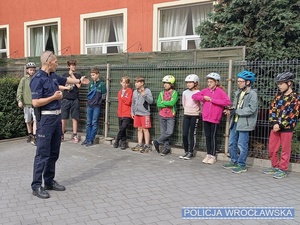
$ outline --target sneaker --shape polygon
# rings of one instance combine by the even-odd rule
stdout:
[[[73,143],[78,143],[78,139],[77,135],[74,135],[72,139],[73,141]]]
[[[142,153],[147,153],[152,151],[151,146],[149,145],[144,145],[144,147],[139,151]]]
[[[32,145],[36,146],[36,140],[35,136],[32,136],[31,143]]]
[[[244,166],[237,165],[236,167],[231,170],[232,172],[233,173],[237,173],[235,174],[247,172],[247,168]]]
[[[216,156],[210,156],[207,161],[207,164],[212,164],[216,163],[217,159],[216,161]]]
[[[127,148],[127,144],[126,141],[121,141],[121,150],[125,150]]]
[[[171,149],[167,148],[165,148],[160,155],[163,156],[170,154],[171,154]]]
[[[225,164],[222,166],[222,168],[227,169],[232,169],[237,167],[237,164],[235,163],[230,163],[232,162]]]
[[[274,173],[274,174],[273,178],[277,179],[281,179],[282,178],[287,177],[287,173],[284,171],[280,169],[278,169],[278,171]]]
[[[138,144],[134,147],[130,149],[133,151],[139,151],[143,149],[143,146],[139,144]]]
[[[277,168],[272,167],[270,168],[264,169],[262,172],[262,173],[267,174],[276,174],[274,173],[278,172],[279,169]]]
[[[189,152],[185,152],[185,154],[184,155],[180,155],[179,158],[180,159],[184,159],[184,157],[186,157],[188,153]]]
[[[153,143],[152,144],[155,148],[155,149],[157,152],[158,154],[160,152],[159,147],[159,143],[155,140],[151,142]]]
[[[86,145],[87,144],[87,140],[85,140],[80,144],[82,145]]]
[[[188,152],[188,153],[184,158],[185,160],[189,160],[193,158],[193,153],[192,152]]]
[[[64,134],[62,134],[61,137],[61,142],[65,141],[64,140]]]
[[[113,146],[114,148],[118,148],[119,146],[119,141],[117,140],[115,140]]]
[[[93,142],[89,141],[88,142],[87,140],[86,147],[89,147],[93,145]]]
[[[27,143],[30,143],[32,138],[32,135],[30,133],[27,138]]]
[[[206,164],[207,164],[208,161],[210,157],[210,155],[206,155],[206,157],[201,161]]]

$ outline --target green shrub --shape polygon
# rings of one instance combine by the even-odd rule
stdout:
[[[19,137],[26,135],[26,126],[24,122],[23,110],[19,109],[17,105],[16,96],[17,89],[20,79],[14,78],[5,77],[0,79],[0,140],[5,139]]]

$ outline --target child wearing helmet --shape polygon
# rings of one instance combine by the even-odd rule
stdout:
[[[183,127],[183,137],[184,155],[180,155],[179,158],[182,159],[189,160],[193,158],[194,154],[194,150],[196,143],[196,131],[201,111],[201,105],[199,101],[196,101],[192,99],[192,95],[198,92],[199,92],[198,86],[199,82],[199,77],[195,74],[189,74],[185,79],[186,84],[187,88],[183,93],[182,96],[182,105],[184,110]]]
[[[290,159],[291,151],[291,144],[293,135],[293,131],[297,123],[299,115],[299,107],[300,101],[298,94],[292,89],[294,74],[290,72],[285,72],[277,75],[275,81],[277,84],[279,91],[275,96],[273,100],[270,105],[269,119],[271,128],[268,147],[272,166],[273,167],[262,170],[264,174],[272,174],[274,178],[278,179],[286,177]],[[279,159],[278,152],[281,145],[281,153]]]
[[[235,92],[234,97],[233,105],[231,109],[225,109],[224,112],[226,115],[230,115],[230,126],[229,144],[230,162],[221,166],[225,169],[230,169],[234,173],[240,173],[247,172],[246,163],[247,158],[248,154],[249,134],[253,129],[254,131],[256,125],[258,112],[258,102],[257,93],[251,87],[255,80],[255,74],[249,71],[244,70],[237,74],[237,82],[238,90]]]
[[[171,153],[171,151],[169,141],[169,137],[173,134],[175,122],[176,108],[176,104],[178,100],[178,92],[174,89],[175,77],[171,75],[166,75],[162,80],[164,88],[164,91],[160,92],[160,93],[157,100],[157,105],[159,112],[159,118],[161,135],[155,140],[152,143],[158,153],[160,152],[159,147],[160,143],[164,145],[163,151],[161,152],[161,156],[164,156]]]
[[[26,124],[28,134],[27,143],[31,142],[31,144],[35,146],[36,144],[36,118],[34,112],[34,110],[32,104],[31,92],[30,85],[29,86],[32,77],[35,73],[36,69],[36,65],[32,62],[28,62],[26,65],[26,75],[20,80],[17,91],[17,95],[18,107],[22,109],[23,108],[25,122]]]
[[[206,76],[207,82],[208,87],[203,89],[199,92],[193,95],[192,99],[199,101],[203,104],[202,109],[202,118],[204,125],[204,130],[206,138],[206,144],[207,154],[205,158],[201,161],[206,164],[214,164],[216,161],[217,139],[217,129],[222,117],[223,111],[225,106],[230,106],[231,102],[228,96],[225,92],[223,87],[219,83],[221,79],[220,74],[212,72],[214,73],[210,73]]]

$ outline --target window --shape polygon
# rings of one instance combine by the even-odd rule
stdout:
[[[200,42],[201,40],[199,36],[195,31],[196,27],[200,25],[201,22],[206,20],[208,13],[212,11],[213,7],[213,3],[207,3],[193,5],[182,5],[171,8],[158,8],[158,19],[157,23],[159,27],[158,31],[157,46],[157,50],[162,51],[186,50],[191,49],[199,49]]]
[[[7,29],[5,28],[1,28],[0,26],[0,58],[7,58]]]
[[[59,18],[57,19],[52,19],[40,21],[25,23],[25,28],[27,33],[26,37],[28,38],[26,42],[25,49],[26,55],[31,57],[40,56],[42,52],[47,50],[52,51],[56,54],[58,54],[60,49],[60,31],[60,20]]]
[[[127,23],[126,16],[126,10],[114,10],[116,11],[104,12],[97,14],[90,14],[81,16],[84,27],[84,32],[82,36],[84,41],[84,44],[82,54],[96,54],[117,53],[123,53],[126,46],[125,44],[126,36],[124,33],[124,26],[125,28]],[[121,11],[122,13],[115,14]]]

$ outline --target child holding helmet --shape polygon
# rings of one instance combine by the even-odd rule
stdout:
[[[179,156],[180,160],[181,159],[189,160],[193,158],[194,154],[194,150],[196,142],[196,131],[201,111],[201,105],[199,101],[196,101],[192,99],[192,95],[198,92],[199,92],[198,85],[199,81],[199,77],[195,74],[189,74],[185,79],[187,90],[184,91],[182,95],[182,103],[184,111],[183,126],[183,139],[184,151],[185,151],[184,155]]]
[[[157,100],[157,106],[159,110],[159,118],[161,135],[155,140],[151,142],[159,154],[159,146],[160,144],[164,144],[164,148],[162,152],[161,151],[161,156],[164,156],[171,153],[171,151],[169,141],[169,137],[173,134],[175,122],[176,108],[176,104],[178,100],[178,92],[174,89],[175,77],[171,75],[166,75],[162,80],[164,88],[164,91],[160,92],[160,93]]]
[[[270,124],[272,129],[270,133],[269,142],[269,153],[271,161],[272,167],[264,170],[263,171],[264,174],[272,174],[274,178],[278,179],[286,177],[290,159],[291,151],[291,143],[293,135],[293,131],[297,123],[299,115],[299,97],[295,91],[292,88],[294,78],[294,74],[290,72],[285,72],[277,75],[275,81],[277,84],[279,91],[276,95],[270,106],[269,117]],[[278,152],[281,145],[281,149],[280,160],[278,157]]]
[[[206,164],[214,164],[216,161],[217,139],[217,128],[222,118],[223,110],[225,106],[230,106],[231,102],[228,96],[225,92],[223,87],[218,83],[221,79],[220,74],[212,72],[214,73],[209,73],[206,77],[208,87],[193,95],[192,99],[199,101],[203,103],[202,110],[202,119],[204,124],[204,128],[206,139],[206,144],[207,154],[205,158],[201,161]]]
[[[225,109],[224,112],[226,115],[230,115],[230,128],[229,143],[230,163],[224,164],[222,167],[225,169],[230,169],[234,173],[240,173],[247,172],[246,163],[248,153],[249,135],[250,131],[254,130],[256,125],[258,112],[258,102],[257,93],[251,87],[255,80],[255,74],[249,71],[244,70],[237,74],[237,83],[238,89],[234,95],[233,107],[230,109]]]
[[[32,101],[30,85],[29,86],[32,77],[35,73],[36,71],[36,67],[35,63],[29,61],[26,65],[26,74],[20,81],[19,86],[18,84],[17,95],[18,107],[22,109],[23,108],[24,113],[24,117],[27,129],[28,134],[27,143],[31,142],[31,144],[35,146],[36,144],[36,119],[32,105]]]

